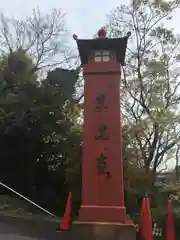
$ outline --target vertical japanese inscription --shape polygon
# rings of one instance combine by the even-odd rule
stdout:
[[[98,133],[95,137],[95,140],[109,140],[109,136],[107,134],[107,129],[108,129],[106,125],[105,124],[101,124],[98,128]]]
[[[99,94],[96,98],[96,111],[98,112],[107,111],[108,109],[108,107],[106,105],[106,98],[104,94]]]
[[[106,174],[107,178],[111,177],[110,176],[110,172],[108,172],[106,168],[107,168],[107,161],[106,163],[107,158],[104,153],[101,153],[99,157],[96,159],[97,163],[97,170],[99,174]],[[106,104],[106,96],[103,94],[99,94],[96,98],[96,112],[101,112],[99,113],[106,112],[107,112],[108,108],[108,106]],[[109,140],[110,137],[109,136],[107,133],[108,128],[105,124],[101,124],[97,129],[98,131],[95,137],[95,140]]]
[[[97,159],[97,169],[100,174],[106,174],[106,164],[107,166],[106,161],[107,158],[102,152],[99,157]]]

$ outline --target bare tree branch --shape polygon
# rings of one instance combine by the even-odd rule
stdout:
[[[165,21],[171,20],[171,15],[174,10],[180,6],[179,1],[165,2],[158,3],[153,1],[134,1],[129,6],[121,5],[108,16],[109,24],[107,27],[110,36],[121,37],[124,32],[132,31],[131,38],[129,42],[127,56],[127,65],[122,69],[123,73],[122,83],[126,92],[123,95],[123,115],[132,130],[132,136],[144,162],[144,166],[147,172],[151,169],[156,172],[165,159],[172,157],[174,153],[174,149],[180,136],[179,115],[178,110],[180,102],[179,93],[178,95],[180,85],[178,78],[180,75],[179,67],[180,57],[179,53],[180,49],[180,39],[174,34],[172,30],[165,27]]]

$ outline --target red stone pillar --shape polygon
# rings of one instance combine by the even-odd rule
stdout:
[[[125,54],[128,36],[123,38],[113,39],[108,39],[104,30],[102,28],[98,33],[99,38],[90,40],[80,40],[75,36],[80,54],[83,70],[85,84],[84,89],[84,127],[83,148],[82,171],[82,200],[79,218],[80,221],[89,223],[93,222],[116,223],[126,224],[127,220],[126,211],[124,204],[123,173],[122,154],[122,132],[120,113],[120,91],[121,67],[124,63]]]
[[[89,64],[83,67],[85,84],[84,111],[84,127],[83,150],[83,164],[82,168],[83,172],[82,185],[82,202],[80,216],[81,219],[91,221],[100,221],[125,222],[124,194],[123,187],[122,149],[121,125],[120,116],[120,64],[114,61],[110,62],[102,62]]]

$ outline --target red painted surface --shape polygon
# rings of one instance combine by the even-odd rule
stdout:
[[[85,76],[84,99],[84,128],[83,151],[83,164],[82,168],[83,172],[82,181],[82,203],[80,211],[80,221],[113,222],[126,223],[126,210],[124,206],[123,172],[122,163],[122,137],[121,130],[120,107],[120,64],[114,61],[94,63],[89,58],[89,63],[84,65],[83,69]],[[96,157],[97,159],[102,152],[107,156],[106,164],[107,162],[107,170],[110,174],[110,178],[103,174],[99,174],[97,170],[97,164]],[[99,94],[104,94],[106,98],[105,104],[108,108],[108,111],[96,112],[96,98]],[[106,133],[111,138],[108,140],[95,140],[95,137],[98,133],[98,128],[100,124],[105,124],[108,128]],[[101,72],[101,74],[90,75],[86,75],[88,73],[92,73]]]

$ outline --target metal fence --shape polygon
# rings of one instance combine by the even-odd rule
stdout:
[[[152,231],[154,236],[161,237],[162,237],[162,228],[158,228],[156,223],[154,223],[153,226],[153,230]],[[137,232],[138,232],[139,226],[138,224],[135,225],[136,231]]]

